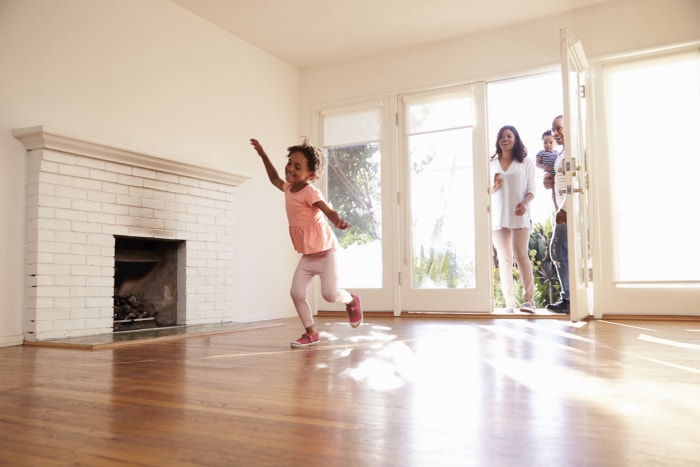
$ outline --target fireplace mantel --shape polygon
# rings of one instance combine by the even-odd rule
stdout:
[[[206,180],[233,186],[238,186],[250,178],[246,175],[223,172],[219,170],[171,160],[159,155],[132,148],[121,147],[105,142],[74,135],[64,131],[41,125],[32,127],[17,129],[12,131],[13,136],[21,141],[27,150],[42,149],[49,149],[65,153],[78,155],[167,173]]]

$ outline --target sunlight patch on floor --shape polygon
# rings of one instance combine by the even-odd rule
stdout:
[[[639,334],[638,339],[643,341],[665,345],[675,347],[696,350],[700,350],[700,345],[687,343],[673,340],[653,337],[645,334]]]
[[[415,353],[403,342],[393,342],[386,345],[379,346],[377,352],[372,352],[371,356],[365,358],[355,366],[349,367],[341,372],[339,376],[353,379],[357,382],[366,384],[371,389],[377,391],[385,391],[397,389],[404,386],[409,381],[415,379],[417,363]],[[360,348],[336,350],[336,355],[350,357],[352,353],[361,352]]]
[[[531,322],[522,323],[524,327],[532,329],[542,333],[550,334],[563,337],[574,340],[578,340],[583,342],[594,343],[595,341],[589,338],[584,337],[573,334],[569,332],[563,331],[549,326],[541,325]],[[574,326],[578,329],[586,325],[586,322],[582,325]],[[573,324],[580,324],[578,323],[570,323]]]
[[[538,337],[523,331],[507,329],[499,325],[482,325],[481,328],[489,331],[493,334],[501,335],[514,338],[521,339],[528,341],[543,347],[551,347],[581,353],[585,353],[585,351],[576,348],[564,343],[550,340],[544,337]]]
[[[599,320],[600,323],[604,323],[619,326],[648,331],[656,332],[658,330],[654,329],[636,326],[631,325],[622,323],[615,322],[603,320]]]

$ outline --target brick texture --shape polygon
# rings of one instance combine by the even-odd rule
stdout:
[[[114,259],[115,236],[128,236],[185,241],[185,263],[178,266],[178,288],[184,290],[184,324],[232,322],[233,212],[234,185],[107,160],[42,148],[28,151],[27,198],[27,285],[25,323],[25,339],[41,340],[111,333],[113,327]]]

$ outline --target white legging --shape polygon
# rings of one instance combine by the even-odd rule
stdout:
[[[343,289],[338,289],[338,273],[336,263],[336,248],[319,253],[303,255],[298,264],[293,277],[290,294],[299,317],[304,327],[308,328],[314,324],[313,315],[307,297],[308,288],[312,280],[316,275],[320,276],[322,297],[329,303],[350,303],[353,299],[350,293]]]
[[[501,286],[507,308],[515,308],[516,305],[513,284],[512,266],[514,258],[517,263],[524,290],[524,302],[532,302],[534,298],[534,286],[533,271],[529,256],[529,247],[530,227],[517,229],[503,228],[492,232],[492,238],[497,253]]]

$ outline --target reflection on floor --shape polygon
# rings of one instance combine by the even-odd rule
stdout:
[[[255,322],[237,322],[195,325],[187,325],[131,331],[109,333],[97,335],[39,341],[25,341],[24,345],[71,348],[95,350],[136,343],[143,343],[150,340],[158,340],[208,335],[268,327],[283,326],[283,323],[271,321],[257,321]]]

